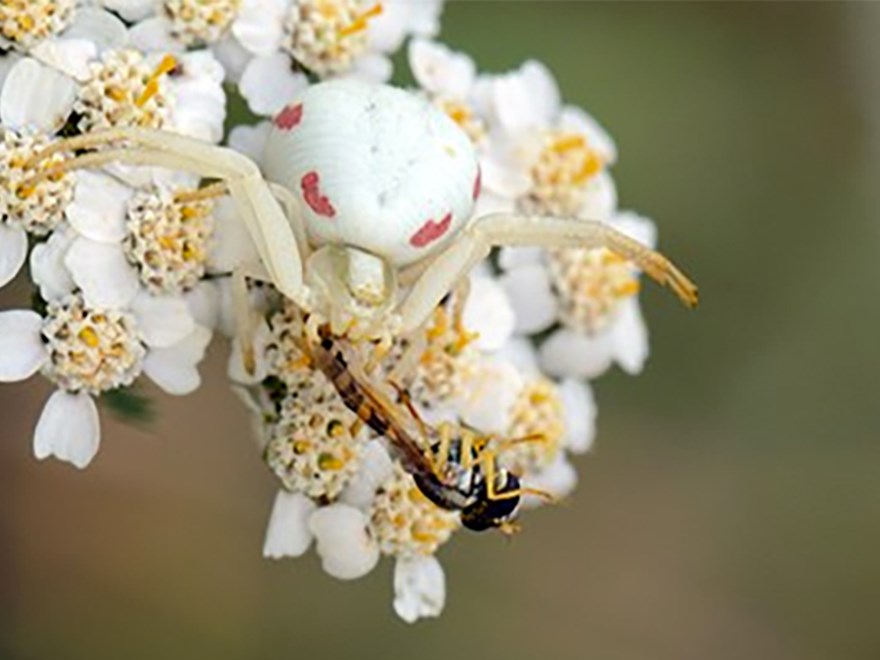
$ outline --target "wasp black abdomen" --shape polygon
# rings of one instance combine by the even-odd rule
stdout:
[[[475,501],[463,509],[461,513],[462,524],[467,528],[473,531],[483,531],[499,527],[508,520],[514,512],[520,500],[519,496],[500,499],[489,499],[485,483],[481,482],[477,491]],[[498,495],[521,488],[519,480],[513,473],[507,473],[507,480],[502,489],[495,491]]]

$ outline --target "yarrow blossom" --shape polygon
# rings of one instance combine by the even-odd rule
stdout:
[[[167,394],[186,395],[201,385],[198,366],[215,331],[231,339],[228,375],[249,413],[267,473],[278,485],[262,549],[268,559],[299,557],[314,548],[326,573],[342,580],[360,579],[387,557],[394,562],[393,609],[406,622],[440,615],[446,600],[446,576],[438,555],[469,522],[461,510],[439,507],[424,491],[417,468],[401,459],[400,438],[380,436],[302,349],[314,336],[314,320],[268,282],[257,249],[231,197],[236,185],[164,168],[117,163],[89,168],[100,151],[88,136],[125,127],[159,130],[224,145],[261,165],[272,118],[298,93],[318,81],[343,77],[384,83],[392,77],[391,57],[406,44],[415,93],[445,112],[468,135],[478,154],[480,171],[472,186],[478,214],[506,211],[603,222],[649,246],[657,242],[653,221],[620,208],[610,169],[619,157],[613,139],[585,109],[563,104],[555,79],[545,66],[533,59],[512,72],[481,73],[473,59],[438,42],[440,0],[2,0],[0,15],[0,288],[25,271],[35,291],[32,307],[0,311],[0,383],[19,382],[39,373],[55,387],[34,427],[33,450],[38,460],[52,456],[84,469],[100,447],[99,401],[148,378]],[[492,255],[449,295],[418,330],[386,342],[339,340],[381,413],[395,416],[437,478],[464,474],[457,486],[485,489],[502,487],[505,474],[523,488],[520,509],[533,509],[571,494],[578,479],[573,459],[593,446],[597,410],[590,383],[614,363],[634,375],[648,356],[647,331],[639,309],[639,271],[607,250],[509,248]],[[239,96],[260,123],[226,127],[227,95]],[[458,448],[443,455],[442,439],[456,437]]]

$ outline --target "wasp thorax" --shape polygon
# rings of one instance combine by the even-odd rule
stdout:
[[[140,339],[135,319],[131,314],[116,310],[100,310],[88,307],[80,294],[75,294],[49,304],[42,331],[50,358],[43,370],[44,374],[63,389],[74,392],[83,391],[96,394],[131,384],[140,373],[146,349]]]
[[[0,5],[0,35],[11,43],[22,48],[30,48],[46,38],[59,33],[69,25],[75,12],[76,0],[1,0]]]
[[[588,185],[593,177],[603,169],[604,163],[598,152],[591,148],[584,134],[561,131],[550,131],[543,137],[543,146],[531,170],[532,186],[528,194],[521,202],[525,211],[565,216],[576,215],[584,205],[589,193]]]
[[[236,16],[241,4],[241,0],[165,0],[163,4],[163,10],[171,22],[171,33],[186,45],[193,46],[213,43],[221,39],[228,30]]]
[[[31,184],[35,171],[47,170],[65,161],[65,155],[58,153],[38,161],[36,165],[30,165],[42,149],[50,145],[50,139],[41,135],[20,134],[6,128],[0,146],[0,223],[16,224],[35,236],[45,236],[62,222],[65,210],[73,199],[75,176],[69,173],[58,173],[41,179]]]
[[[640,285],[636,272],[630,263],[606,249],[587,250],[566,248],[550,251],[550,271],[552,283],[559,295],[561,321],[570,327],[589,333],[601,331],[615,316],[622,301],[638,294]]]

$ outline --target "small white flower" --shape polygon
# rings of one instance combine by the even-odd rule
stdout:
[[[145,2],[139,2],[127,8],[129,15],[139,22],[131,28],[131,38],[134,45],[143,50],[181,51],[194,47],[210,46],[220,41],[230,33],[232,24],[238,15],[242,4],[241,0],[152,0]]]
[[[303,69],[321,78],[349,76],[380,82],[388,81],[392,71],[389,57],[409,34],[432,34],[436,29],[436,16],[442,3],[437,0],[416,3],[399,0],[376,2],[372,0],[243,0],[242,7],[230,30],[237,41],[253,57],[242,69],[239,89],[254,113],[266,116],[276,114],[294,94],[309,84]]]
[[[86,468],[96,454],[100,444],[100,428],[97,408],[92,397],[84,392],[74,394],[59,390],[52,394],[46,404],[36,427],[34,438],[34,455],[39,461],[51,456],[70,463],[80,469]]]
[[[425,557],[401,557],[396,560],[394,572],[394,609],[398,616],[408,623],[413,623],[421,618],[440,616],[445,603],[445,577],[443,569],[438,560],[432,556]]]
[[[270,517],[263,549],[263,556],[267,558],[278,559],[286,557],[298,557],[304,554],[311,544],[313,536],[309,526],[309,519],[317,507],[313,500],[300,493],[293,493],[282,490],[277,493]]]
[[[344,504],[334,504],[317,509],[309,518],[309,527],[316,540],[318,552],[325,572],[339,579],[348,580],[360,578],[370,572],[376,565],[380,557],[379,547],[368,532],[368,518],[361,510]]]
[[[24,2],[3,2],[0,6],[0,44],[23,53],[28,53],[64,73],[79,78],[86,74],[88,61],[107,48],[122,46],[128,39],[126,26],[108,11],[89,6],[91,0],[28,0]]]
[[[638,271],[630,264],[605,250],[567,249],[558,250],[503,252],[500,264],[506,270],[500,279],[516,312],[517,331],[524,334],[543,332],[558,322],[560,324],[540,346],[541,365],[550,375],[595,378],[616,363],[628,373],[639,373],[648,355],[647,331],[640,310],[637,295],[640,289]],[[608,221],[611,226],[649,246],[655,244],[656,234],[652,221],[632,213],[618,213]]]

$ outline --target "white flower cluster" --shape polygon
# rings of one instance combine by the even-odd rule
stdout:
[[[2,0],[0,12],[0,287],[11,281],[27,262],[36,293],[33,308],[0,311],[0,382],[20,381],[39,372],[56,386],[35,428],[33,453],[41,459],[51,455],[83,469],[93,459],[101,442],[96,399],[147,377],[169,394],[184,395],[200,386],[198,367],[215,330],[234,335],[230,273],[237,265],[254,261],[254,248],[223,191],[208,195],[197,177],[146,166],[63,167],[74,154],[56,146],[60,139],[113,128],[147,127],[220,143],[224,137],[227,94],[238,93],[257,117],[272,117],[299,91],[319,80],[347,76],[385,83],[392,75],[390,56],[409,39],[409,62],[419,90],[463,128],[479,150],[478,212],[504,209],[603,220],[647,244],[654,243],[654,225],[645,218],[619,210],[610,168],[617,156],[614,143],[596,121],[579,108],[562,105],[556,83],[543,65],[533,61],[503,75],[478,74],[471,59],[434,41],[442,0]],[[597,412],[588,382],[615,362],[628,372],[638,373],[647,355],[647,336],[638,306],[639,272],[605,250],[505,249],[474,272],[467,292],[459,291],[435,311],[432,322],[417,337],[394,346],[378,364],[377,387],[392,380],[405,386],[423,423],[471,428],[498,443],[498,466],[517,475],[523,486],[559,499],[572,491],[577,477],[569,457],[590,449]],[[298,347],[304,331],[302,314],[266,285],[249,291],[261,318],[255,334],[255,369],[246,369],[239,344],[234,341],[229,370],[251,412],[267,466],[280,483],[263,550],[268,558],[300,556],[314,543],[326,572],[344,580],[366,575],[383,555],[395,558],[394,609],[406,621],[439,614],[445,601],[445,575],[434,554],[462,527],[458,512],[440,509],[425,496],[385,440],[376,438]],[[227,144],[259,162],[270,122],[232,128]],[[503,443],[503,439],[537,437],[541,442]],[[522,506],[536,506],[542,499],[529,494]]]

